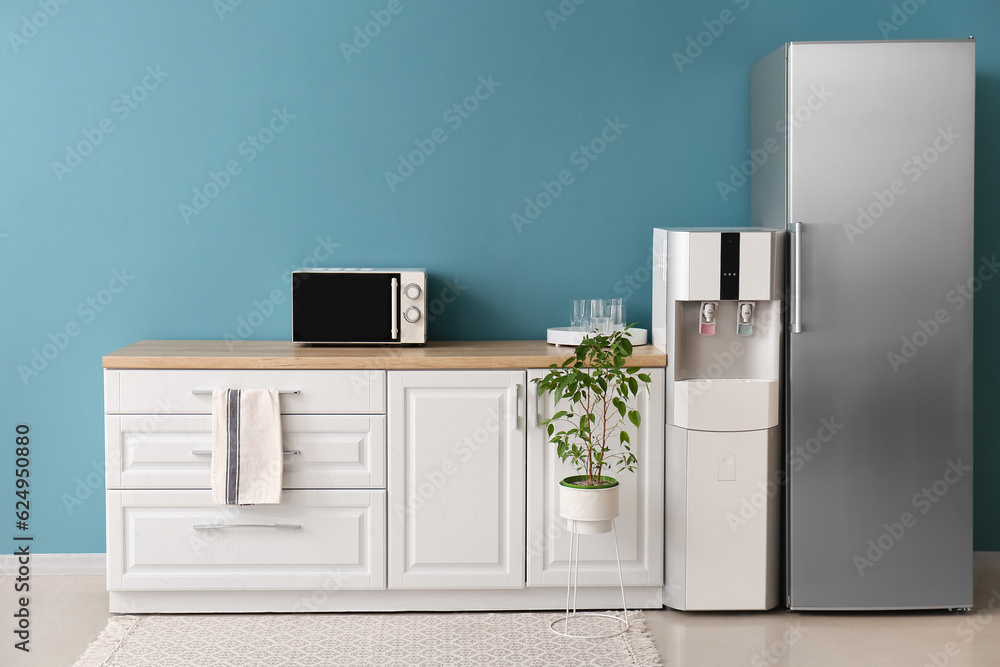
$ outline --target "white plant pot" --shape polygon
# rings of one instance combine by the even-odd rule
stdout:
[[[612,528],[612,519],[619,515],[619,486],[617,481],[614,486],[602,488],[578,488],[559,484],[559,515],[567,520],[568,530],[580,534],[599,534],[609,532]]]

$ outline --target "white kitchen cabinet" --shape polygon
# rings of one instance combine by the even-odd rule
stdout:
[[[526,375],[524,371],[390,371],[388,375],[388,430],[389,454],[388,513],[388,584],[390,588],[438,588],[455,589],[524,588],[525,429],[523,416]]]
[[[560,609],[565,603],[567,533],[555,513],[555,485],[566,472],[534,421],[535,393],[528,379],[567,353],[539,341],[442,342],[408,348],[321,348],[276,341],[144,341],[105,357],[105,437],[109,600],[113,613],[196,613]],[[284,457],[282,501],[277,505],[232,507],[212,504],[210,493],[211,390],[222,387],[279,389]],[[643,429],[632,435],[640,461],[639,475],[623,476],[622,511],[618,526],[629,608],[659,608],[662,600],[663,494],[663,354],[648,346],[636,350],[637,365],[653,366],[654,387],[643,401]],[[582,537],[579,608],[604,609],[621,604],[610,534]],[[543,415],[554,407],[543,402]]]
[[[108,536],[108,587],[117,597],[144,592],[324,590],[331,593],[385,588],[386,528],[386,423],[385,412],[385,371],[243,370],[107,370],[105,377],[105,440]],[[212,503],[210,471],[212,441],[211,390],[220,387],[279,389],[284,460],[281,503],[275,505],[229,506]],[[129,607],[113,607],[111,611],[130,611]]]
[[[620,482],[620,516],[615,520],[625,586],[660,585],[663,580],[664,460],[663,453],[664,405],[662,369],[643,369],[653,380],[648,389],[642,388],[631,404],[642,412],[642,421],[639,430],[626,421],[632,448],[639,462],[635,473],[607,471]],[[558,409],[551,394],[538,395],[537,386],[530,381],[545,374],[544,370],[528,370],[527,534],[526,553],[528,586],[566,586],[571,535],[564,520],[558,516],[558,482],[566,476],[578,474],[570,464],[561,461],[540,422]],[[609,533],[580,536],[579,585],[619,585],[613,534]]]

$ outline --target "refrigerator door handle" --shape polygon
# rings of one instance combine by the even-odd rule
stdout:
[[[794,222],[793,227],[793,289],[792,322],[791,330],[793,334],[802,334],[801,307],[801,245],[802,231],[803,227],[801,222]]]

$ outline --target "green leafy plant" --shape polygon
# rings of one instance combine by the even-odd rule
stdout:
[[[557,402],[564,400],[569,405],[542,422],[546,427],[549,441],[557,446],[557,453],[564,462],[569,461],[581,475],[572,485],[589,486],[606,486],[611,478],[602,472],[616,464],[618,473],[625,470],[634,472],[637,461],[632,451],[628,432],[623,428],[626,419],[638,428],[641,422],[640,411],[628,408],[628,401],[637,395],[640,385],[645,386],[652,380],[637,367],[625,367],[626,362],[633,350],[627,326],[624,331],[616,331],[610,334],[589,333],[576,348],[574,355],[560,365],[552,364],[545,376],[535,379],[539,392],[552,394]]]

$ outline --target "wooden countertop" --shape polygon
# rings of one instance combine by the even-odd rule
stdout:
[[[542,341],[436,341],[414,347],[378,346],[306,346],[284,341],[170,341],[143,340],[103,357],[103,367],[107,369],[377,369],[395,370],[547,368],[550,364],[560,363],[572,354],[573,348],[569,346],[558,347]],[[652,345],[637,346],[627,365],[650,367],[665,367],[667,362],[666,354]]]

